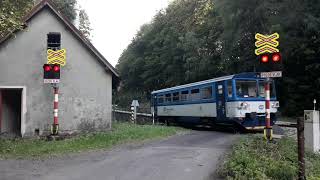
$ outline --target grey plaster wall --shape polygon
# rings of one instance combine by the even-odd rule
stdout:
[[[49,9],[44,9],[34,17],[28,24],[28,28],[20,32],[16,33],[16,37],[8,40],[4,43],[0,45],[0,86],[26,86],[26,118],[22,122],[22,135],[25,136],[33,135],[35,129],[39,128],[41,134],[49,129],[53,121],[53,90],[51,86],[47,84],[43,84],[43,72],[42,67],[46,60],[46,40],[48,32],[61,32],[62,48],[67,49],[67,65],[61,69],[61,78],[59,102],[59,124],[62,131],[94,130],[99,129],[103,130],[111,128],[112,84],[112,74],[104,68],[96,58],[64,25]]]

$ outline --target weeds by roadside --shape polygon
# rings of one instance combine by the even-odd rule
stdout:
[[[279,140],[276,140],[271,143],[266,142],[261,136],[249,135],[242,138],[238,144],[234,146],[232,152],[227,157],[222,166],[218,171],[218,174],[229,179],[248,179],[263,180],[267,179],[282,180],[289,180],[296,179],[298,167],[297,166],[297,144],[295,140],[287,137]],[[320,155],[308,152],[306,154],[306,173],[308,179],[320,179]]]

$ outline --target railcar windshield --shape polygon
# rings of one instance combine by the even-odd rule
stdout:
[[[255,80],[236,80],[236,93],[237,97],[244,98],[264,98],[265,96],[264,81],[260,80],[259,81]],[[271,97],[275,97],[273,81],[270,86],[270,93]]]

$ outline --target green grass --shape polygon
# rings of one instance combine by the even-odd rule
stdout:
[[[297,163],[297,142],[290,138],[283,138],[270,143],[266,142],[261,136],[249,135],[242,138],[238,144],[234,146],[232,152],[227,157],[221,168],[218,170],[218,174],[229,179],[241,179],[245,180],[249,179],[260,180],[270,179],[279,180],[288,180],[297,179],[297,172],[298,168]],[[320,155],[307,151],[306,156],[306,173],[307,179],[320,179]]]
[[[115,145],[131,142],[136,142],[151,139],[166,137],[176,134],[179,132],[184,131],[182,128],[174,127],[159,126],[145,125],[133,125],[125,123],[114,123],[112,131],[108,132],[94,133],[82,135],[68,139],[57,141],[48,141],[36,139],[22,139],[4,140],[0,140],[0,159],[9,158],[27,158],[48,156],[85,151],[92,150],[109,148]]]

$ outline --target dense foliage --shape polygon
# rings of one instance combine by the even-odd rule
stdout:
[[[218,174],[229,179],[252,179],[257,180],[261,179],[288,180],[297,179],[298,164],[297,149],[297,144],[295,140],[287,137],[270,142],[265,141],[261,136],[250,135],[242,138],[237,145],[234,146],[232,152],[227,157],[225,161],[218,171]],[[319,179],[320,175],[319,167],[320,159],[320,155],[307,151],[305,160],[306,162],[306,173],[307,179]]]
[[[126,97],[131,97],[133,93],[149,97],[150,91],[158,89],[235,73],[253,71],[261,66],[254,53],[254,36],[257,32],[265,34],[276,32],[280,33],[280,50],[282,54],[284,65],[284,77],[278,81],[278,95],[281,101],[282,111],[289,115],[301,114],[303,109],[312,108],[312,100],[320,97],[320,67],[319,52],[320,42],[319,38],[320,32],[320,4],[315,0],[306,1],[292,0],[239,0],[235,1],[223,0],[174,0],[166,9],[161,11],[156,15],[151,23],[143,25],[130,44],[120,57],[117,67],[121,75],[121,90],[114,102],[124,104],[121,98]]]
[[[0,3],[0,38],[4,36],[9,32],[11,32],[21,27],[21,23],[20,20],[31,7],[33,2],[33,0],[18,1],[6,0],[1,0]]]
[[[21,1],[13,0],[1,0],[0,3],[0,38],[6,35],[7,33],[23,28],[22,19],[32,7],[35,4],[40,2],[40,0],[25,0]],[[74,23],[77,18],[78,11],[77,6],[77,0],[51,0],[56,6],[64,15],[67,19]],[[85,35],[83,36],[89,37],[91,29],[88,15],[86,14],[85,10],[81,9],[79,11],[79,27],[80,31]]]

